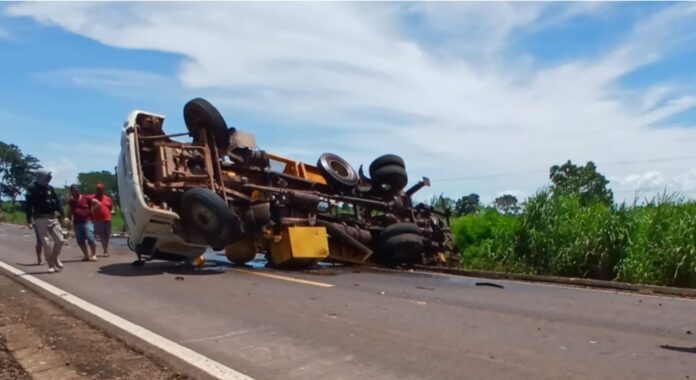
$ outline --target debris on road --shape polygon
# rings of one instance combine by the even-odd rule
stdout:
[[[475,286],[486,286],[493,287],[497,288],[504,289],[504,286],[499,284],[488,282],[476,282]]]

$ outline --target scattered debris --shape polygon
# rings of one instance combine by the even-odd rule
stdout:
[[[184,278],[183,276],[177,276],[176,275],[175,280],[182,280],[183,282]]]
[[[692,335],[692,331],[691,330],[687,330],[686,333],[688,335]]]
[[[504,286],[499,284],[488,282],[476,282],[475,286],[486,286],[493,287],[497,288],[504,289]]]
[[[416,286],[417,289],[430,290],[432,291],[436,289],[434,288],[420,286]]]

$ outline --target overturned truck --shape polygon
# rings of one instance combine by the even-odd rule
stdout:
[[[142,111],[133,111],[124,124],[117,172],[120,203],[131,249],[137,253],[139,265],[148,260],[173,260],[200,264],[205,250],[224,251],[228,259],[235,264],[243,264],[254,259],[257,253],[264,253],[271,266],[301,268],[313,265],[318,261],[358,264],[403,265],[436,265],[457,261],[446,215],[424,204],[413,205],[411,196],[430,182],[425,178],[406,190],[408,179],[404,159],[390,153],[376,159],[369,165],[369,177],[335,154],[325,153],[320,155],[316,165],[296,161],[259,149],[252,134],[228,127],[218,110],[203,98],[190,100],[184,107],[184,118],[188,133],[166,135],[163,129],[164,116]],[[173,138],[191,136],[192,142],[179,142]]]

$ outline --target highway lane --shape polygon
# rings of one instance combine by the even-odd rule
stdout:
[[[33,262],[33,232],[19,226],[0,225],[0,259],[116,314],[257,379],[603,379],[696,379],[696,301],[507,281],[493,281],[505,288],[475,285],[490,280],[421,273],[365,270],[358,268],[329,267],[305,272],[286,272],[257,268],[234,269],[220,256],[209,257],[220,264],[193,271],[167,263],[151,263],[142,268],[131,268],[134,255],[121,247],[96,263],[73,262],[80,257],[73,242],[64,252],[65,271],[56,275],[40,274],[46,268],[27,265]]]

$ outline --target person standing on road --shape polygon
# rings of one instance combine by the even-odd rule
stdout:
[[[41,237],[39,236],[38,229],[37,229],[35,224],[31,222],[30,228],[33,228],[35,234],[36,242],[35,249],[37,260],[37,265],[42,265],[42,248],[43,244],[41,242]]]
[[[71,198],[68,201],[68,217],[72,222],[76,240],[84,256],[83,261],[97,261],[96,254],[96,246],[94,238],[94,226],[92,222],[92,213],[91,209],[92,201],[92,197],[81,194],[79,186],[73,183],[70,187]],[[89,254],[87,248],[87,243],[89,246]]]
[[[55,215],[56,213],[60,216],[64,223],[68,223],[59,198],[53,187],[48,184],[52,179],[50,171],[41,169],[37,171],[35,180],[30,185],[27,189],[26,196],[26,214],[28,228],[36,228],[37,238],[43,247],[44,253],[48,267],[48,273],[54,273],[64,267],[59,258],[64,241],[61,227],[59,222]],[[37,255],[40,263],[40,251],[37,247]],[[49,246],[49,235],[52,240],[52,246]]]
[[[101,243],[103,250],[103,255],[107,258],[109,255],[108,249],[110,234],[111,236],[111,216],[113,212],[113,206],[111,198],[104,193],[104,185],[99,182],[96,186],[96,193],[93,197],[92,212],[94,223],[94,230]]]

